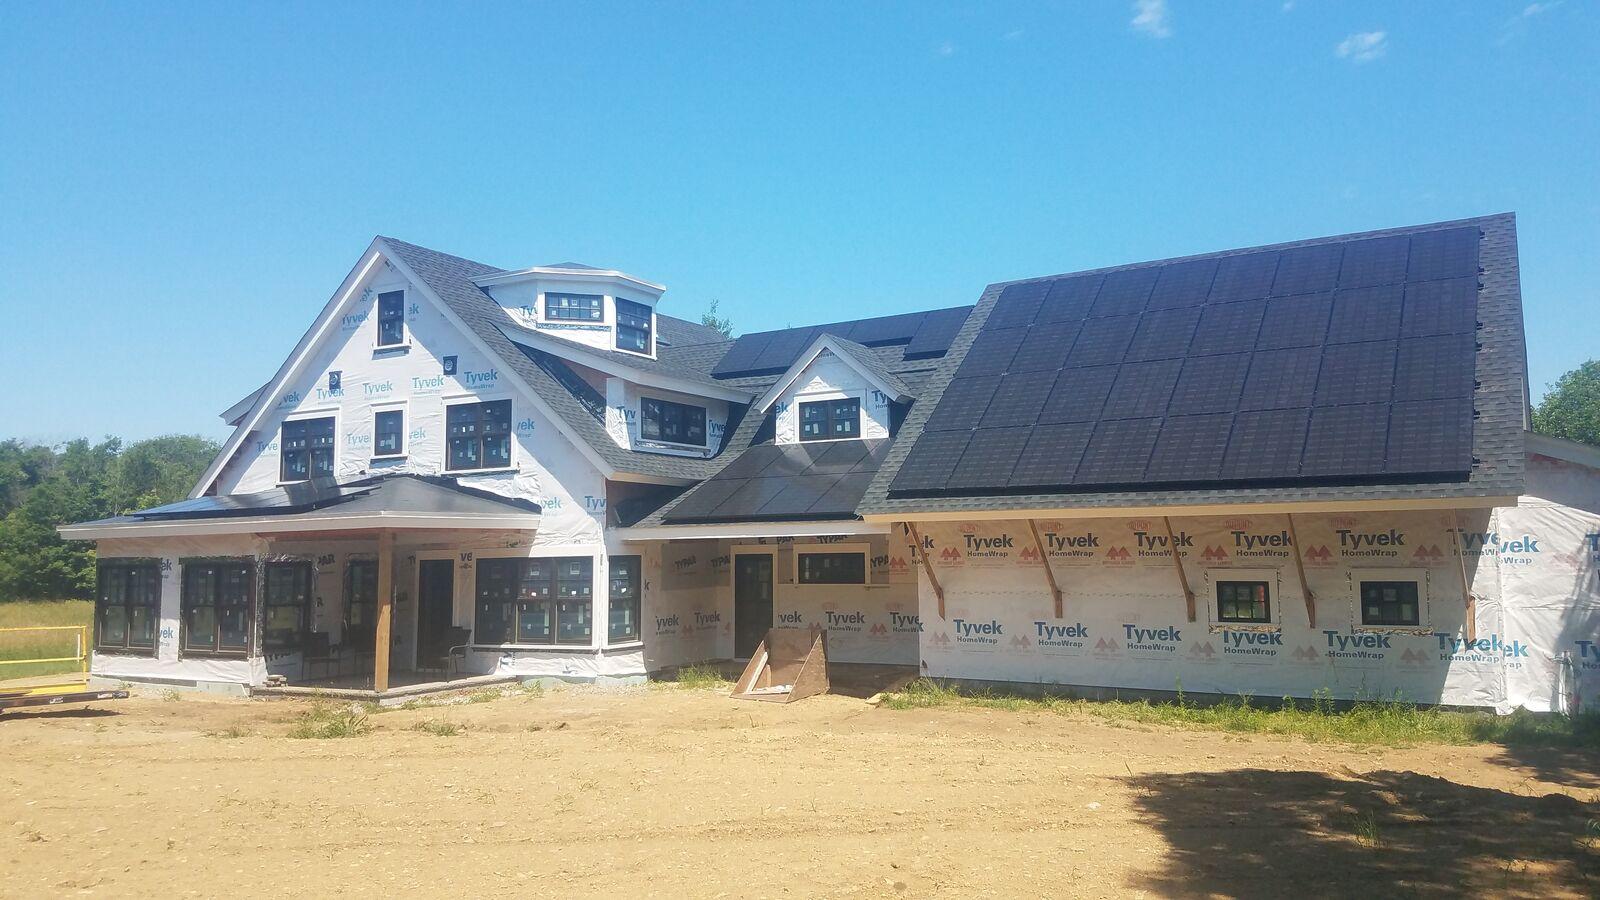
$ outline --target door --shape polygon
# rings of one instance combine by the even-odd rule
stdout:
[[[771,554],[755,553],[735,555],[734,596],[734,616],[735,658],[749,659],[773,624],[773,558]]]
[[[453,602],[454,562],[449,559],[427,559],[419,561],[417,640],[419,666],[435,666],[448,650],[449,630],[453,624]]]

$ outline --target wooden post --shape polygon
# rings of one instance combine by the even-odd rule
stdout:
[[[1042,541],[1034,520],[1029,519],[1028,524],[1044,570],[1045,576],[1053,596],[1054,604],[1054,616],[1057,620],[1063,617],[1063,596],[1051,570],[1046,549]]]
[[[381,693],[388,689],[389,677],[391,630],[393,614],[393,575],[392,570],[394,534],[387,529],[378,531],[377,614],[374,645],[374,690]]]
[[[1163,515],[1163,522],[1165,527],[1169,550],[1172,556],[1185,598],[1187,618],[1190,623],[1196,621],[1197,612],[1196,607],[1196,597],[1190,588],[1181,560],[1178,548],[1170,522],[1170,517]]]
[[[1459,518],[1455,522],[1456,527],[1452,527],[1450,531],[1454,548],[1458,561],[1461,584],[1465,607],[1464,636],[1468,642],[1476,641],[1475,602],[1475,597],[1470,590],[1465,563],[1464,547],[1460,539]]]
[[[1293,519],[1292,514],[1287,514],[1289,536],[1296,564],[1296,568],[1306,607],[1308,618],[1308,623],[1311,628],[1316,628],[1316,617],[1315,598],[1309,587],[1303,564],[1303,559]]]
[[[915,557],[919,559],[936,596],[938,608],[938,614],[941,620],[945,618],[945,598],[943,590],[934,573],[923,546],[920,534],[913,523],[907,522],[907,527],[912,540],[912,551]]]

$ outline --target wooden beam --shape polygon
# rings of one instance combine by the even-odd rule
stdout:
[[[1294,523],[1292,514],[1286,514],[1291,545],[1291,549],[1294,555],[1298,577],[1307,611],[1309,628],[1316,628],[1316,612],[1315,597],[1309,586],[1303,563],[1303,558]]]
[[[385,529],[378,531],[377,611],[374,645],[374,690],[378,692],[387,691],[389,684],[390,649],[393,611],[393,575],[392,571],[394,536],[392,531]]]
[[[1464,637],[1469,642],[1476,641],[1476,623],[1475,596],[1471,593],[1465,562],[1464,546],[1460,540],[1459,518],[1450,530],[1455,553],[1458,560],[1461,588],[1464,599],[1465,612],[1464,617]]]
[[[1168,542],[1168,547],[1174,563],[1185,598],[1187,618],[1189,622],[1195,622],[1197,614],[1196,603],[1196,597],[1190,587],[1181,559],[1170,521],[1170,517],[1162,516]]]
[[[1044,570],[1045,576],[1053,596],[1054,604],[1054,616],[1057,620],[1063,617],[1063,597],[1050,566],[1046,549],[1041,539],[1035,520],[1029,519],[1028,524]]]
[[[938,614],[941,620],[945,618],[945,597],[944,592],[935,575],[922,543],[921,537],[914,523],[907,522],[906,525],[912,540],[911,548],[914,556],[921,561],[922,566],[937,598]]]

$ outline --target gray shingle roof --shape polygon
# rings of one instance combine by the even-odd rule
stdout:
[[[846,354],[901,395],[914,397],[915,393],[897,374],[892,371],[884,359],[870,348],[844,338],[830,336],[833,342]]]

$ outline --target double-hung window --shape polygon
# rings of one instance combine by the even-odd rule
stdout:
[[[184,564],[181,598],[183,638],[183,651],[245,656],[249,649],[250,624],[253,617],[254,567],[250,561],[204,561]]]
[[[1420,608],[1418,584],[1414,581],[1361,581],[1359,585],[1362,624],[1369,626],[1416,626],[1420,624]]]
[[[1269,584],[1262,581],[1217,581],[1217,622],[1224,623],[1271,624]]]
[[[152,562],[101,562],[98,567],[98,584],[96,610],[96,645],[101,651],[154,653],[162,580],[159,564]]]
[[[374,456],[382,457],[404,455],[404,413],[402,409],[381,409],[374,412]]]
[[[591,644],[593,609],[593,561],[591,557],[562,558],[486,558],[478,560],[475,642],[481,644],[570,644],[587,645]]]
[[[403,291],[393,291],[379,294],[378,301],[378,339],[377,344],[380,348],[397,346],[405,344],[405,300]]]
[[[609,558],[609,590],[608,595],[609,617],[609,641],[613,643],[625,641],[638,640],[640,636],[641,557],[636,555],[626,556],[613,556]]]
[[[376,632],[378,564],[376,560],[350,560],[345,573],[343,627],[341,645],[365,652],[374,649]]]
[[[797,554],[798,583],[803,584],[866,584],[866,569],[865,554],[861,552],[802,552]]]
[[[551,321],[601,322],[603,318],[603,295],[579,294],[545,293],[545,319]]]
[[[335,418],[331,417],[293,420],[282,423],[280,435],[280,482],[294,482],[323,477],[332,477],[334,473],[335,433]]]
[[[856,438],[860,436],[860,401],[856,398],[840,399],[800,403],[800,440],[805,441]]]
[[[261,645],[267,654],[293,652],[301,649],[309,629],[313,588],[313,567],[309,561],[270,562],[265,566],[263,590],[265,611]]]
[[[702,407],[649,398],[641,398],[641,435],[642,439],[702,447],[706,446],[706,409]]]
[[[615,345],[618,349],[645,354],[651,354],[652,326],[652,309],[647,305],[619,298],[615,300],[617,315],[615,334]]]
[[[477,403],[465,403],[448,406],[446,411],[447,451],[447,469],[455,471],[504,468],[511,466],[511,426],[512,408],[510,399]]]

